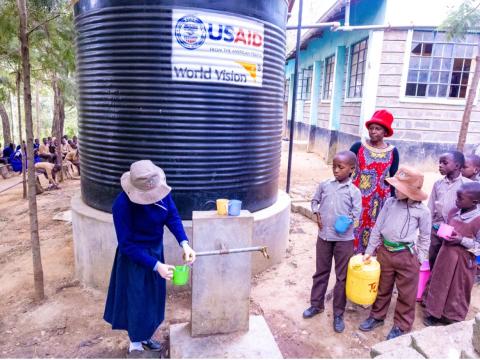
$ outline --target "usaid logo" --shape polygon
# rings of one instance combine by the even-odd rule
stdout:
[[[192,15],[188,15],[183,17],[178,20],[175,29],[175,36],[179,44],[183,47],[189,50],[193,50],[198,48],[205,42],[207,34],[206,28],[204,24],[198,17]]]

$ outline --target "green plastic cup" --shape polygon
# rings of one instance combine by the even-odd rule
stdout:
[[[186,265],[177,265],[174,270],[173,275],[172,281],[174,285],[181,286],[187,284],[187,283],[189,279],[189,267]]]

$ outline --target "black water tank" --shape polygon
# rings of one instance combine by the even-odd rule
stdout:
[[[110,212],[113,200],[120,190],[119,178],[135,160],[150,159],[164,169],[182,218],[191,220],[191,211],[212,208],[208,201],[218,198],[234,198],[242,200],[246,209],[256,211],[272,205],[276,200],[280,165],[285,53],[286,0],[243,0],[239,1],[201,0],[79,0],[75,5],[75,21],[77,33],[77,52],[80,153],[82,175],[81,186],[83,200],[92,207]]]

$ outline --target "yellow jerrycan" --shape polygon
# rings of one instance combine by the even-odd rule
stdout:
[[[377,295],[380,273],[380,265],[376,258],[372,257],[370,263],[363,263],[363,255],[359,254],[350,258],[348,266],[346,285],[346,295],[348,299],[354,303],[361,305],[370,305],[374,303]]]

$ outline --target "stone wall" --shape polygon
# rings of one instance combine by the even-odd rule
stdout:
[[[395,339],[379,343],[372,347],[371,352],[371,357],[377,359],[421,359],[425,358],[429,359],[433,358],[438,359],[448,358],[453,359],[476,359],[480,358],[480,314],[473,320],[461,322],[446,326],[430,327],[404,335]]]

